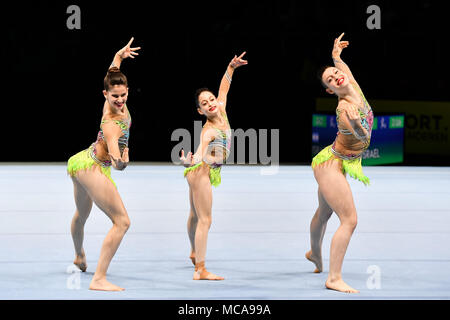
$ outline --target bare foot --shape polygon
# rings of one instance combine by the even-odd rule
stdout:
[[[312,256],[312,252],[310,249],[305,255],[306,259],[307,259],[315,264],[316,268],[314,271],[314,273],[321,273],[323,269],[322,264],[322,259],[314,256]]]
[[[194,266],[195,266],[195,254],[196,253],[192,252],[189,258],[190,258]]]
[[[341,279],[334,281],[327,280],[325,286],[329,289],[338,291],[346,293],[359,293],[359,291],[353,288],[348,285]]]
[[[203,261],[204,262],[197,263],[195,267],[195,271],[194,273],[193,280],[224,280],[224,278],[217,275],[211,273],[206,270],[205,266],[205,262]]]
[[[109,282],[104,278],[105,279],[94,280],[94,279],[91,281],[89,289],[91,290],[108,291],[121,291],[126,290]]]
[[[86,257],[84,253],[84,251],[82,255],[76,255],[75,259],[73,263],[83,272],[86,272],[87,266]]]
[[[193,280],[224,280],[224,278],[222,277],[209,272],[205,269],[201,270],[199,270],[194,272]]]

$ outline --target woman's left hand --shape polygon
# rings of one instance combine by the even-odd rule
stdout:
[[[244,52],[238,57],[235,55],[233,59],[231,60],[230,65],[233,69],[235,69],[241,66],[249,64],[248,63],[248,61],[242,59],[242,57],[247,53],[245,52]]]
[[[346,105],[342,108],[343,110],[346,114],[351,126],[355,129],[362,127],[361,122],[361,117],[358,108],[352,105],[348,104],[349,105]]]
[[[344,35],[344,33],[342,33],[339,37],[335,39],[333,48],[332,53],[332,57],[335,58],[340,57],[341,54],[343,49],[349,46],[349,41],[341,41],[341,39]]]
[[[137,47],[133,48],[130,47],[134,39],[134,37],[133,36],[126,46],[117,52],[117,54],[122,60],[128,58],[128,57],[134,59],[135,54],[136,55],[139,55],[136,51],[140,49],[141,49],[141,47]]]
[[[181,155],[180,159],[182,163],[185,167],[188,167],[192,165],[193,156],[192,152],[188,152],[187,156],[185,158],[184,151],[185,150],[181,150]]]
[[[121,158],[116,158],[111,154],[109,154],[109,155],[114,163],[114,167],[118,169],[119,170],[124,170],[127,166],[129,162],[129,148],[125,148],[122,154]]]

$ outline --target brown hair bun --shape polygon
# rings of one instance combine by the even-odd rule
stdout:
[[[114,66],[115,67],[110,67],[108,70],[108,74],[111,73],[119,73],[121,72],[120,69]]]
[[[104,88],[107,92],[112,87],[116,85],[123,85],[127,87],[128,87],[128,84],[126,76],[121,72],[119,68],[115,67],[110,67],[112,68],[109,68],[107,73],[104,79]]]

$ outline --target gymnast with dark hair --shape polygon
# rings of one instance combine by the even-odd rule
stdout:
[[[365,184],[369,184],[369,180],[363,173],[361,163],[363,152],[369,147],[374,116],[371,108],[349,68],[340,57],[342,50],[349,45],[349,41],[341,41],[344,32],[335,40],[332,55],[335,67],[328,66],[320,69],[318,76],[322,84],[329,94],[335,94],[338,99],[338,105],[336,111],[336,117],[338,128],[337,137],[333,143],[318,153],[312,160],[312,166],[315,178],[318,184],[318,195],[319,205],[310,224],[310,232],[311,250],[306,253],[306,258],[314,263],[316,267],[314,272],[318,273],[323,271],[322,256],[322,243],[328,220],[334,211],[340,219],[340,224],[331,241],[329,274],[325,284],[326,288],[349,293],[355,293],[360,292],[344,282],[342,278],[342,264],[351,237],[357,225],[357,214],[350,186],[346,178],[347,173],[352,177],[359,180]]]
[[[206,117],[206,122],[203,127],[198,148],[194,155],[190,152],[185,156],[183,150],[181,154],[181,161],[186,168],[184,174],[189,185],[190,212],[187,225],[189,239],[191,246],[190,258],[195,266],[193,280],[224,280],[224,278],[207,271],[205,267],[205,260],[208,234],[212,219],[212,186],[217,187],[221,182],[220,170],[229,154],[231,143],[231,131],[226,112],[227,95],[231,84],[234,71],[239,67],[247,64],[247,61],[242,59],[244,52],[239,57],[235,56],[228,65],[220,84],[218,98],[208,88],[200,88],[195,95],[195,101],[198,113]]]
[[[86,257],[83,247],[84,231],[84,226],[94,203],[110,218],[113,224],[103,243],[96,271],[91,281],[89,289],[93,290],[114,291],[120,291],[124,289],[107,281],[106,274],[110,263],[130,225],[130,219],[111,175],[111,166],[117,170],[124,170],[129,162],[129,151],[128,147],[129,131],[131,124],[131,117],[126,103],[128,98],[128,82],[126,77],[120,70],[120,65],[125,58],[133,58],[141,47],[131,48],[132,37],[128,44],[116,53],[112,63],[104,79],[104,87],[103,94],[105,99],[100,127],[96,140],[89,148],[78,153],[69,159],[67,170],[73,181],[76,209],[71,226],[71,232],[75,249],[75,258],[74,263],[81,271],[85,272],[87,268]]]

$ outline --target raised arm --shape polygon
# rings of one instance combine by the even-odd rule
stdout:
[[[332,53],[332,57],[335,67],[343,72],[348,75],[351,81],[356,83],[351,71],[347,64],[342,60],[340,56],[344,48],[348,47],[349,43],[349,41],[341,41],[342,36],[343,37],[344,33],[342,33],[339,37],[335,39],[333,48]]]
[[[243,52],[238,58],[236,54],[227,67],[226,71],[223,77],[222,78],[219,89],[218,99],[221,103],[223,107],[224,110],[226,106],[227,95],[232,81],[232,77],[235,70],[237,68],[244,65],[246,65],[249,63],[247,61],[242,59],[242,58],[246,53],[247,52]]]
[[[111,64],[109,68],[116,67],[119,69],[123,60],[129,57],[130,58],[134,59],[134,55],[139,55],[136,51],[142,48],[139,47],[131,48],[131,43],[133,42],[134,38],[133,36],[126,46],[118,51],[115,55]]]

